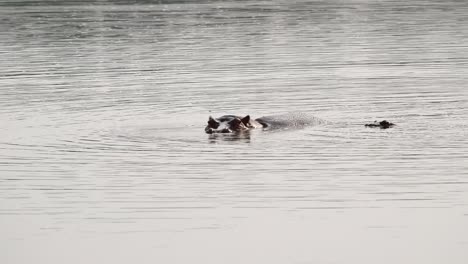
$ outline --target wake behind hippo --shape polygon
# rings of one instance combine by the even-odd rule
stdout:
[[[267,130],[274,129],[301,128],[307,126],[323,124],[327,122],[322,119],[303,113],[287,113],[289,114],[266,116],[255,119],[252,119],[249,114],[243,117],[235,115],[225,115],[218,118],[209,117],[208,124],[205,128],[205,132],[209,134],[220,133],[231,133],[247,131],[254,129],[262,129]],[[385,129],[393,127],[395,124],[389,122],[385,120],[364,125],[367,127],[371,127]]]
[[[253,129],[261,128],[266,130],[275,129],[296,128],[300,128],[311,125],[316,125],[324,123],[326,122],[319,118],[303,113],[287,113],[289,114],[266,116],[255,119],[252,119],[249,114],[243,117],[235,115],[225,115],[218,118],[209,117],[208,124],[205,129],[205,132],[209,134],[218,133],[229,133],[247,131]]]

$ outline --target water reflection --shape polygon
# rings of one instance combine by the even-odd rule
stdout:
[[[213,133],[208,135],[209,143],[214,144],[219,142],[220,141],[237,141],[245,143],[250,143],[251,141],[251,131],[241,131],[243,132],[229,133]]]

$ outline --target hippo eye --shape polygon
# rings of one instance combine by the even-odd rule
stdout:
[[[240,119],[236,118],[237,119],[233,119],[230,123],[229,121],[229,125],[232,129],[236,130],[239,130],[243,125]]]
[[[237,118],[235,119],[234,119],[230,122],[228,123],[231,125],[237,125],[241,123],[241,120]]]

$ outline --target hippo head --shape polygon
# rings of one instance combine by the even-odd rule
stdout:
[[[205,132],[209,134],[218,133],[231,133],[245,131],[251,127],[250,122],[250,116],[248,115],[242,118],[237,116],[226,115],[219,118],[215,118],[209,117],[208,124],[205,128]]]

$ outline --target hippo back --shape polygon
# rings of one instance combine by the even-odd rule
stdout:
[[[325,122],[324,120],[305,113],[288,113],[286,114],[278,115],[266,116],[256,119],[256,121],[263,125],[267,129],[295,128],[301,128],[307,126],[313,125],[324,124]]]

